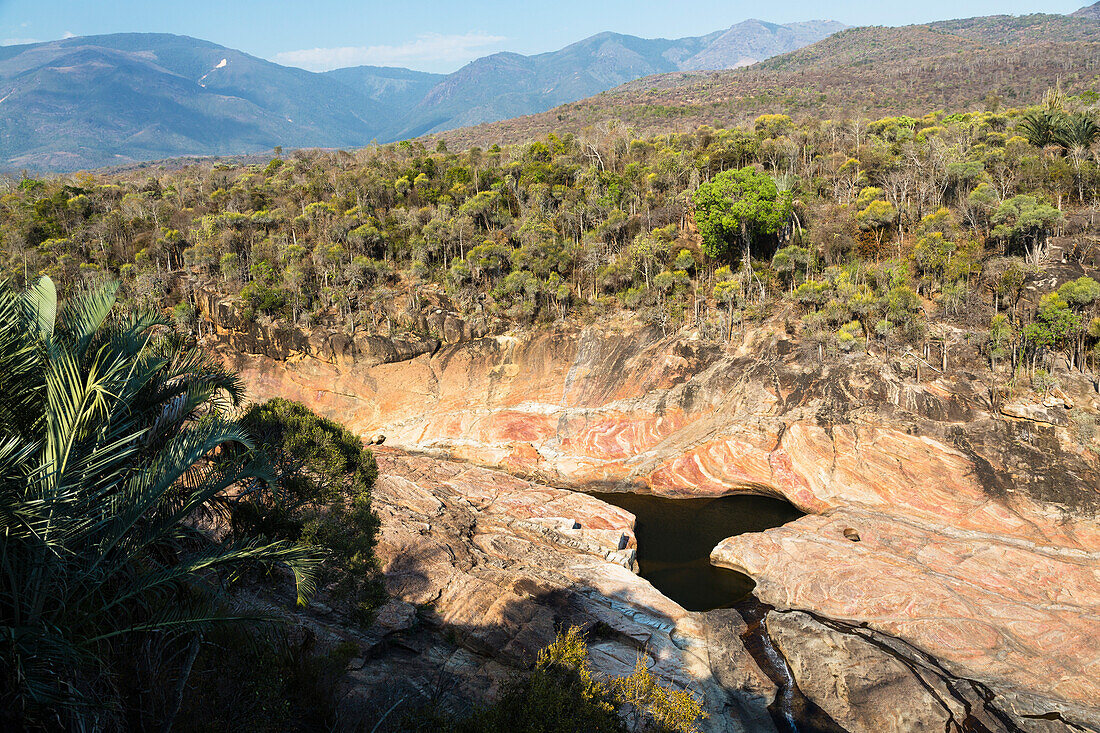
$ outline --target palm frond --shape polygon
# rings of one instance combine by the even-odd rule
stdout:
[[[196,529],[195,518],[220,506],[229,488],[272,480],[267,465],[252,448],[251,438],[230,417],[230,407],[244,396],[241,379],[201,353],[157,332],[166,322],[158,314],[139,312],[113,319],[116,285],[87,289],[58,307],[52,282],[44,278],[24,294],[0,283],[0,685],[0,698],[31,720],[56,708],[75,721],[100,709],[86,680],[103,672],[102,648],[122,635],[193,629],[219,620],[212,607],[233,575],[254,564],[284,563],[294,573],[299,603],[312,596],[319,551],[287,542],[217,542]]]

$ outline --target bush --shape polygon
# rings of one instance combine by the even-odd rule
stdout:
[[[382,599],[374,550],[380,521],[372,509],[370,491],[377,477],[377,463],[358,437],[336,422],[319,416],[303,404],[277,397],[261,404],[253,405],[240,420],[272,463],[274,481],[249,487],[234,505],[232,515],[235,531],[261,534],[278,539],[296,539],[324,549],[329,554],[321,570],[322,583],[335,582],[340,595],[352,602],[354,615],[362,622]]]
[[[587,661],[588,650],[578,628],[571,627],[539,653],[535,668],[529,677],[508,687],[497,704],[482,710],[456,728],[465,733],[620,733],[639,730],[674,733],[693,733],[698,730],[696,723],[706,715],[691,693],[672,689],[659,684],[646,667],[644,658],[640,656],[632,675],[601,680],[594,675]]]
[[[193,666],[174,730],[190,733],[233,731],[240,733],[277,733],[299,731],[331,730],[337,727],[335,688],[349,661],[357,651],[354,645],[343,644],[328,652],[317,652],[309,634],[296,638],[281,628],[242,633],[238,630],[218,629],[206,638]]]

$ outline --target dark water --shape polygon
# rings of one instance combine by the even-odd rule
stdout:
[[[730,606],[748,597],[755,584],[747,575],[710,565],[710,552],[721,540],[741,533],[759,531],[782,525],[804,515],[787,502],[768,497],[741,495],[707,499],[668,499],[650,495],[627,493],[593,493],[597,498],[627,510],[636,516],[635,533],[637,537],[640,575],[650,581],[656,588],[688,610],[703,611]]]

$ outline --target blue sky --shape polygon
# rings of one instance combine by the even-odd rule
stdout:
[[[428,71],[450,72],[476,57],[503,50],[529,54],[553,50],[605,29],[647,37],[677,37],[703,34],[751,17],[779,23],[828,17],[852,25],[894,25],[998,13],[1071,12],[1088,0],[926,0],[874,3],[845,0],[774,0],[768,3],[689,0],[658,2],[650,0],[470,0],[466,2],[343,0],[21,0],[0,0],[0,44],[22,43],[82,35],[130,31],[176,33],[198,37],[282,63],[318,70],[359,64],[396,65]]]

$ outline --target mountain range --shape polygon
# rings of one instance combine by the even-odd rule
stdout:
[[[809,46],[745,67],[731,70],[680,72],[645,77],[542,113],[448,131],[445,137],[450,148],[516,143],[558,133],[603,129],[601,123],[613,121],[644,134],[688,133],[703,125],[731,128],[767,113],[822,119],[872,119],[897,114],[921,116],[938,110],[949,113],[985,108],[1021,107],[1037,103],[1047,89],[1060,83],[1066,92],[1097,100],[1100,86],[1100,2],[1072,14],[996,15],[898,27],[869,26],[845,29]]]
[[[130,33],[82,37],[25,45],[0,47],[0,167],[69,170],[183,155],[221,155],[266,150],[275,147],[350,147],[406,138],[538,112],[598,93],[643,76],[686,70],[736,68],[808,45],[846,27],[831,20],[780,25],[750,20],[704,36],[671,40],[602,33],[553,52],[529,56],[503,52],[475,60],[448,76],[398,68],[363,66],[318,73],[283,66],[203,40],[167,34]]]

